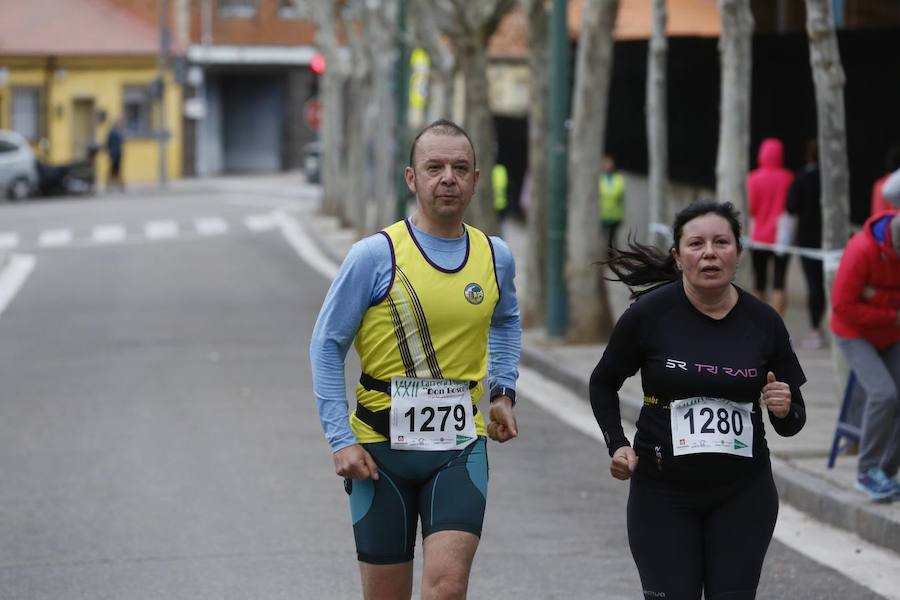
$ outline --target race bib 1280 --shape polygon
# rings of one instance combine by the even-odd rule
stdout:
[[[739,403],[724,399],[704,397],[695,397],[673,401],[670,405],[671,430],[674,456],[702,453],[723,453],[752,458],[753,434],[753,425],[751,417],[753,403]]]
[[[437,451],[463,449],[476,439],[476,433],[473,407],[468,382],[438,379],[394,377],[391,381],[390,441],[392,449]]]

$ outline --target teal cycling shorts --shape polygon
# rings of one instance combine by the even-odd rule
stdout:
[[[349,495],[358,560],[372,564],[397,564],[413,560],[418,521],[421,517],[423,538],[437,531],[464,531],[480,536],[485,511],[488,477],[486,438],[480,437],[465,449],[442,451],[408,451],[391,449],[389,442],[363,444],[378,466],[379,480],[345,480],[345,488]]]

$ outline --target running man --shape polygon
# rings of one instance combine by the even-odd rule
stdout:
[[[315,326],[310,349],[314,389],[323,430],[334,453],[335,470],[348,494],[365,600],[411,598],[416,527],[421,519],[424,555],[422,597],[430,599],[465,599],[470,570],[481,532],[487,493],[486,435],[501,443],[518,436],[514,407],[521,332],[514,280],[514,261],[506,243],[464,223],[463,214],[473,196],[479,178],[474,149],[468,134],[452,121],[440,120],[425,127],[413,141],[404,179],[416,199],[416,213],[353,245],[329,291]],[[353,340],[363,368],[356,390],[357,408],[349,415],[344,382],[344,358]],[[477,403],[484,393],[485,376],[490,400],[487,423]]]

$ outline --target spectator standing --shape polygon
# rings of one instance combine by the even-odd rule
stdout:
[[[786,210],[797,219],[796,226],[795,244],[799,247],[820,250],[822,245],[822,223],[820,197],[820,171],[818,163],[818,149],[816,140],[810,140],[806,147],[806,165],[799,171],[789,189]],[[824,346],[825,339],[821,331],[821,323],[826,303],[822,260],[801,255],[800,259],[807,286],[807,304],[810,327],[809,334],[801,341],[801,346],[807,349],[818,349]]]
[[[499,221],[502,221],[506,217],[508,210],[508,187],[509,181],[507,168],[501,163],[498,162],[493,166],[491,175],[492,179],[493,199],[493,205]]]
[[[624,177],[617,171],[614,157],[610,154],[605,154],[601,163],[602,173],[598,185],[601,221],[603,232],[610,248],[614,245],[617,232],[624,218],[624,207],[626,192]]]
[[[122,191],[124,191],[124,184],[121,174],[121,167],[123,155],[124,140],[121,119],[117,119],[112,125],[108,133],[105,146],[110,160],[110,168],[108,182],[109,190],[115,185]]]
[[[896,479],[900,464],[900,212],[894,210],[870,217],[861,231],[853,236],[844,250],[832,289],[833,311],[831,325],[837,343],[866,394],[861,431],[856,487],[874,501],[882,502],[900,499],[900,482]]]
[[[749,211],[751,219],[751,241],[768,244],[775,244],[778,220],[784,211],[789,187],[793,180],[793,174],[783,166],[783,143],[775,138],[767,138],[762,141],[758,154],[758,168],[748,173],[747,186]],[[786,308],[785,282],[786,272],[789,255],[778,256],[771,250],[753,248],[751,254],[754,277],[754,295],[763,300],[767,300],[768,269],[770,263],[774,263],[773,289],[770,303],[782,317]]]

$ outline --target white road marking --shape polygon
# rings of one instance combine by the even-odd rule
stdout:
[[[120,242],[124,240],[126,236],[126,230],[124,226],[119,224],[104,224],[98,225],[93,228],[91,237],[93,242],[101,244],[114,243]]]
[[[14,248],[18,245],[19,241],[19,237],[18,233],[12,232],[4,232],[0,234],[0,249],[10,249]]]
[[[263,214],[255,214],[244,216],[244,223],[246,227],[252,231],[257,232],[269,231],[277,227],[281,226],[281,222],[275,213],[267,213]],[[278,214],[287,214],[280,211]]]
[[[817,562],[831,568],[858,583],[891,600],[900,600],[897,575],[900,571],[900,556],[870,543],[856,535],[820,522],[782,502],[780,507],[774,535],[775,539]],[[596,422],[590,405],[570,392],[567,388],[547,380],[531,369],[520,367],[519,383],[517,390],[519,397],[534,403],[561,421],[603,443],[602,452],[606,452],[605,443],[600,429]],[[635,426],[623,420],[626,435],[629,439],[634,440]]]
[[[26,280],[34,268],[36,261],[35,256],[28,254],[14,254],[9,257],[7,265],[0,272],[0,314],[1,316]]]
[[[163,239],[175,237],[179,234],[179,227],[177,222],[170,220],[148,221],[144,227],[145,236],[149,239]]]
[[[219,235],[227,233],[229,230],[229,225],[223,218],[217,217],[204,217],[202,218],[197,218],[194,222],[196,231],[201,235]]]
[[[72,242],[73,236],[71,229],[50,229],[42,232],[38,240],[38,245],[42,247],[55,247],[67,245]]]
[[[583,400],[576,397],[570,390],[555,382],[548,380],[535,371],[520,365],[517,392],[528,400],[536,404],[557,418],[573,428],[605,444],[603,436],[589,404]],[[632,424],[622,421],[626,436],[632,440],[636,430]]]
[[[273,216],[278,227],[285,238],[303,260],[326,278],[333,279],[338,271],[338,265],[321,250],[309,237],[295,218],[282,211],[277,211]]]
[[[855,535],[815,520],[808,515],[782,502],[780,506],[774,537],[786,545],[820,563],[833,569],[890,600],[900,600],[900,557]]]

